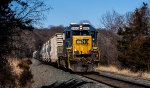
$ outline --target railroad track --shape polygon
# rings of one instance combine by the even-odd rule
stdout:
[[[128,79],[128,80],[121,79],[119,78],[106,75],[103,74],[105,73],[99,72],[101,73],[97,72],[87,73],[86,72],[82,73],[83,72],[79,73],[81,72],[77,73],[79,72],[73,72],[70,70],[62,67],[60,68],[61,67],[58,68],[57,66],[53,65],[55,67],[64,71],[79,75],[83,77],[85,77],[92,80],[97,81],[97,82],[105,84],[111,87],[118,88],[150,88],[150,82],[149,84],[147,83],[145,84],[133,82],[132,81]]]
[[[99,73],[93,73],[91,74],[77,74],[79,75],[87,78],[93,80],[107,85],[115,88],[150,88],[150,85],[142,84],[129,81],[125,80],[112,77],[109,77],[105,75],[103,75]]]

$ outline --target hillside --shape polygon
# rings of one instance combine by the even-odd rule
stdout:
[[[21,35],[21,39],[23,43],[22,46],[23,44],[22,48],[24,49],[26,55],[30,57],[32,56],[32,52],[35,50],[40,49],[40,48],[44,42],[45,42],[52,36],[56,33],[62,33],[63,31],[63,27],[59,26],[58,27],[54,27],[47,29],[35,29],[31,31],[27,30],[24,30]]]

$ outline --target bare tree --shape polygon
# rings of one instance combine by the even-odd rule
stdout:
[[[124,16],[123,16],[119,14],[115,11],[111,12],[113,13],[109,12],[105,12],[107,13],[105,14],[101,17],[101,20],[100,20],[102,24],[103,24],[106,29],[111,30],[114,32],[117,32],[120,28],[121,27],[125,26],[124,25]]]
[[[14,14],[15,16],[14,17],[18,19],[20,21],[26,25],[24,26],[34,26],[38,24],[39,25],[41,20],[44,20],[45,18],[44,12],[49,10],[50,8],[51,10],[51,7],[47,7],[44,2],[45,1],[39,0],[13,0],[16,2],[11,2],[10,5],[13,12],[14,10],[15,14]]]
[[[20,53],[21,49],[20,49],[22,44],[20,40],[21,39],[20,35],[22,31],[22,29],[32,29],[36,24],[40,22],[40,20],[44,19],[44,17],[43,12],[48,10],[50,8],[47,8],[43,1],[37,0],[0,0],[0,68],[0,87],[4,88],[6,87],[10,87],[14,88],[13,85],[15,81],[11,79],[13,79],[15,78],[11,73],[11,68],[10,68],[6,58],[8,57],[13,50],[17,50],[17,53]]]
[[[0,34],[0,57],[4,56],[4,53],[7,56],[6,54],[10,54],[11,50],[16,49],[16,46],[14,46],[16,41],[20,41],[20,36],[22,29],[33,29],[33,27],[39,23],[40,23],[40,21],[44,19],[44,12],[49,10],[50,8],[45,6],[44,1],[38,0],[3,0],[5,1],[0,1]],[[18,48],[18,45],[17,46]]]

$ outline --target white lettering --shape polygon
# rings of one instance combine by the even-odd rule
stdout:
[[[79,30],[79,27],[71,27],[72,30]]]
[[[83,27],[83,30],[89,30],[89,27]]]

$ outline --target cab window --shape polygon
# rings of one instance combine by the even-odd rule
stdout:
[[[70,31],[66,31],[66,38],[70,38]]]
[[[80,31],[73,31],[73,35],[80,35]]]

